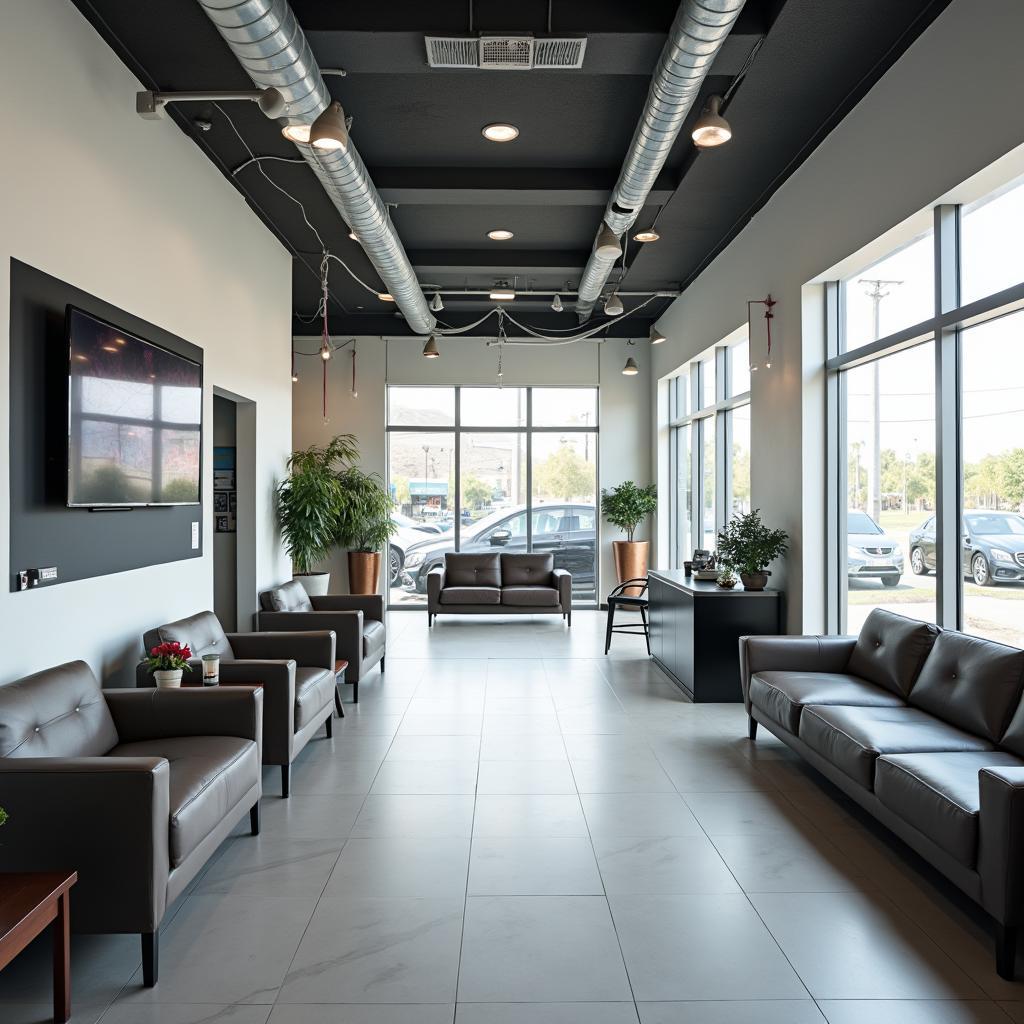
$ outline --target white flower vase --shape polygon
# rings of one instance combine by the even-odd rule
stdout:
[[[182,668],[176,670],[155,670],[153,673],[157,688],[161,689],[180,688],[183,674]]]

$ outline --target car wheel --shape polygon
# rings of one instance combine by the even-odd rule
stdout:
[[[977,553],[972,560],[972,575],[974,583],[981,587],[991,586],[993,583],[991,576],[990,568],[986,558],[982,553]]]
[[[398,584],[404,561],[402,554],[395,546],[389,546],[389,564],[390,584],[392,587]]]
[[[900,576],[883,576],[881,579],[884,586],[890,588],[896,587],[899,583],[901,578]]]
[[[930,571],[926,565],[923,553],[920,548],[914,547],[911,552],[911,567],[914,574],[920,576],[928,575]]]

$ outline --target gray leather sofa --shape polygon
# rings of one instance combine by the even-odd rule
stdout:
[[[262,686],[264,693],[262,764],[281,766],[282,797],[289,797],[291,764],[321,726],[325,724],[327,737],[331,736],[335,686],[335,636],[333,631],[241,633],[225,634],[215,614],[205,611],[147,631],[142,639],[145,651],[163,642],[178,642],[189,646],[193,655],[190,673],[193,682],[201,682],[201,656],[213,653],[220,655],[220,680],[222,684],[248,684]],[[154,687],[154,678],[143,663],[137,669],[137,686]]]
[[[145,986],[155,985],[158,972],[158,931],[167,906],[180,894],[248,811],[252,833],[259,834],[260,754],[263,696],[259,689],[240,687],[207,692],[196,690],[102,690],[88,665],[78,660],[0,686],[0,799],[11,817],[0,842],[0,871],[77,870],[78,881],[71,891],[71,923],[76,932],[141,933]]]
[[[432,625],[437,614],[561,614],[571,628],[572,577],[568,570],[554,569],[554,554],[480,553],[447,553],[444,567],[432,569],[427,575],[428,625]]]
[[[333,630],[336,635],[336,657],[348,661],[345,681],[355,686],[355,698],[358,699],[358,683],[379,661],[382,674],[385,666],[386,630],[384,619],[384,601],[382,595],[330,595],[310,597],[298,581],[292,581],[259,594],[260,610],[256,619],[260,630]]]
[[[857,638],[820,636],[744,637],[740,639],[741,681],[753,741],[759,723],[792,748],[983,907],[996,921],[996,966],[1001,977],[1014,977],[1017,934],[1024,912],[1024,651],[929,625],[878,609],[870,614]]]

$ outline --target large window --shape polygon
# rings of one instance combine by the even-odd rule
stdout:
[[[1024,647],[1024,262],[1007,225],[1024,223],[1024,188],[1018,183],[968,206],[937,206],[932,229],[860,273],[829,286],[830,458],[835,487],[830,493],[836,524],[829,588],[830,628],[854,633],[873,606]]]
[[[389,548],[390,604],[401,605],[425,603],[426,574],[451,551],[552,551],[556,566],[573,572],[574,599],[585,605],[597,603],[597,481],[598,405],[596,388],[394,387],[388,388],[388,448],[389,488],[396,503],[396,526]]]
[[[733,513],[750,510],[750,361],[748,331],[745,325],[708,351],[700,354],[685,370],[668,381],[671,425],[670,443],[671,473],[674,484],[670,492],[672,562],[678,568],[697,548],[716,549],[718,532]]]

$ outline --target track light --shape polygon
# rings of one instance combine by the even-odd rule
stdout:
[[[633,240],[642,243],[651,243],[660,240],[660,235],[652,226],[651,228],[640,230],[633,234]]]
[[[282,130],[282,135],[287,139],[295,143],[308,144],[310,137],[311,126],[308,124],[300,124],[286,125]]]
[[[618,316],[623,314],[624,308],[621,300],[617,292],[613,292],[606,300],[604,304],[604,312],[610,316]]]
[[[613,231],[603,222],[602,227],[598,234],[595,244],[595,253],[600,256],[612,259],[616,259],[622,255],[622,249],[620,241]]]
[[[553,299],[551,305],[551,309],[555,312],[563,312],[563,306],[560,294],[556,294]]]
[[[444,304],[441,296],[439,292],[436,292],[430,302],[429,307],[432,312],[439,312],[444,310]]]
[[[347,148],[349,139],[345,119],[345,115],[340,102],[334,100],[328,106],[316,119],[312,124],[309,135],[309,142],[312,147],[318,150],[325,151],[343,150]]]
[[[434,359],[439,358],[440,354],[438,349],[435,335],[431,334],[425,344],[422,351],[422,355],[426,358]]]
[[[723,97],[712,95],[708,100],[701,114],[695,123],[691,133],[693,141],[699,148],[710,148],[719,146],[729,141],[732,136],[731,128],[728,121],[719,113]]]
[[[628,357],[624,366],[621,372],[623,375],[632,376],[639,374],[639,367],[635,359],[632,356]]]
[[[516,295],[515,290],[506,286],[495,286],[489,293],[490,300],[495,301],[510,301],[514,300]]]
[[[667,340],[665,335],[660,332],[653,325],[650,327],[649,338],[650,345],[655,345],[660,344]]]

